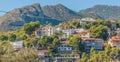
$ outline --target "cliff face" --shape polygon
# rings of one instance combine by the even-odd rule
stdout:
[[[59,22],[59,21],[46,16],[46,14],[45,16],[41,8],[40,4],[34,4],[32,5],[26,6],[22,8],[17,8],[11,11],[10,11],[0,18],[0,31],[4,31],[13,30],[19,29],[23,24],[24,26],[24,23],[27,23],[33,21],[40,21],[40,23],[45,24],[49,22],[53,24],[58,24]]]
[[[45,15],[46,15],[54,19],[56,19],[62,21],[68,21],[75,18],[80,18],[80,17],[77,13],[77,12],[71,10],[61,4],[59,4],[52,6],[53,5],[49,6],[46,6],[42,7],[42,9]]]
[[[42,24],[50,23],[54,25],[58,24],[63,21],[68,21],[75,18],[89,17],[103,19],[120,19],[120,7],[118,6],[113,6],[101,5],[97,5],[93,7],[85,9],[86,10],[80,10],[80,12],[77,12],[73,11],[66,7],[60,4],[54,5],[52,5],[41,7],[39,3],[38,5],[37,3],[35,4],[26,6],[21,8],[17,8],[10,11],[5,14],[4,16],[0,17],[0,31],[6,31],[20,29],[22,25],[23,27],[24,23],[28,23],[32,21],[38,21]]]
[[[86,10],[82,10],[79,12],[85,14],[86,13],[90,13],[95,14],[99,16],[103,19],[115,19],[119,20],[120,18],[120,7],[119,6],[115,6],[101,5],[96,5],[90,8],[84,9]]]

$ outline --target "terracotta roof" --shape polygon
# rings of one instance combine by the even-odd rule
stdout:
[[[37,50],[37,52],[48,52],[48,50]]]
[[[86,41],[93,40],[102,40],[104,39],[96,38],[86,38],[84,39],[85,41],[88,40]]]
[[[110,39],[113,40],[120,40],[120,36],[114,36]]]
[[[112,22],[116,22],[116,20],[112,19],[108,21]]]
[[[120,28],[117,28],[117,30],[120,30]]]

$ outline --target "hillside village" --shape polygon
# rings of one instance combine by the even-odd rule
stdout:
[[[9,40],[9,36],[11,35],[8,35],[8,39],[6,41],[5,35],[0,35],[0,40],[4,41],[3,42],[7,41],[11,44],[15,51],[18,51],[22,49],[23,48],[33,48],[37,50],[36,52],[40,61],[41,62],[66,62],[64,61],[71,62],[84,62],[88,60],[89,61],[88,59],[85,59],[84,54],[85,53],[89,55],[92,53],[93,54],[96,50],[96,55],[100,53],[100,51],[102,55],[102,52],[107,51],[108,48],[111,47],[111,51],[109,48],[110,51],[108,52],[111,53],[112,56],[109,57],[113,59],[112,60],[113,62],[119,60],[120,58],[120,53],[119,55],[120,47],[120,25],[117,24],[119,23],[118,21],[113,19],[105,21],[105,20],[100,22],[96,22],[97,20],[98,19],[88,18],[84,18],[80,19],[75,19],[71,21],[70,22],[71,24],[73,21],[73,25],[70,26],[72,27],[65,27],[66,25],[68,26],[69,24],[69,22],[65,23],[67,22],[57,25],[58,26],[53,26],[49,24],[47,25],[41,26],[36,23],[38,22],[32,22],[28,23],[28,25],[35,23],[35,27],[34,28],[31,28],[35,31],[32,32],[32,31],[33,30],[29,31],[30,28],[29,27],[25,28],[27,25],[26,23],[18,32],[16,31],[14,32],[10,32],[8,33],[14,35],[10,38],[14,40]],[[21,35],[25,33],[26,36],[25,40],[24,38],[17,39],[17,35],[19,33]],[[90,24],[89,23],[93,26],[86,26],[86,24]],[[106,59],[105,57],[106,61],[111,61],[111,59]],[[92,24],[96,23],[99,26],[97,26]],[[27,31],[22,32],[21,30],[25,30]],[[82,25],[83,25],[83,27],[79,26]],[[102,26],[100,25],[104,25],[105,27]],[[100,26],[100,28],[98,29],[97,28]],[[84,56],[84,60],[82,59]],[[79,23],[76,25],[74,24]],[[103,30],[98,30],[100,29],[102,29]],[[62,24],[63,26],[63,27],[61,26]],[[97,35],[95,34],[98,33]],[[103,60],[105,59],[100,59]],[[35,30],[33,29],[35,28]],[[17,34],[15,33],[17,32]],[[25,37],[24,35],[23,37]],[[112,50],[113,48],[113,52]],[[100,62],[99,60],[98,62]],[[39,26],[41,27],[38,27]],[[93,27],[94,26],[96,27]],[[95,30],[97,31],[94,31]],[[21,32],[23,33],[20,33]],[[19,35],[18,36],[19,38]]]
[[[120,1],[118,0],[13,0],[15,1],[7,0],[1,0],[0,3],[0,62],[120,62]]]

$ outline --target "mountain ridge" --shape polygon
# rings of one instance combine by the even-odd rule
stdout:
[[[104,5],[97,5],[93,6],[93,7],[82,10],[79,11],[79,13],[94,13],[106,20],[107,19],[114,19],[119,20],[120,18],[120,6],[116,6]]]
[[[10,11],[0,18],[0,31],[5,31],[12,30],[21,29],[19,28],[25,24],[23,23],[28,23],[32,21],[40,21],[40,23],[45,24],[48,22],[51,22],[53,24],[57,24],[60,22],[56,20],[46,16],[46,14],[45,16],[41,8],[40,4],[32,4],[34,5],[29,5],[21,8],[17,8]]]
[[[6,13],[4,16],[0,17],[0,31],[6,31],[20,29],[22,25],[23,26],[26,22],[27,23],[34,21],[40,21],[41,24],[53,23],[51,24],[56,25],[60,23],[61,22],[68,21],[72,19],[76,18],[80,19],[86,17],[90,17],[98,19],[120,19],[120,6],[116,6],[102,5],[96,5],[90,8],[89,8],[82,10],[78,11],[80,12],[76,12],[72,10],[61,4],[51,5],[49,5],[41,7],[39,3],[35,3],[35,4],[25,6],[20,8],[16,8]]]
[[[82,18],[78,15],[80,14],[76,14],[78,13],[74,11],[61,4],[57,4],[55,5],[51,5],[43,6],[42,9],[45,15],[46,15],[54,19],[60,20],[63,21],[68,21],[74,18]]]

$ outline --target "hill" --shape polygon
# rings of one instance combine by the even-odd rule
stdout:
[[[95,14],[101,18],[104,19],[118,19],[116,20],[120,19],[120,7],[119,6],[115,6],[101,5],[95,5],[94,7],[88,8],[84,10],[80,10],[80,12],[78,13],[82,14],[80,13],[85,14],[86,14],[90,13]]]
[[[53,5],[49,5],[41,7],[40,4],[36,3],[36,4],[26,6],[21,8],[17,8],[10,11],[5,14],[4,16],[0,17],[0,31],[4,31],[15,30],[20,29],[22,25],[23,26],[26,23],[28,23],[32,21],[38,21],[42,24],[45,24],[50,23],[54,25],[60,24],[59,23],[64,21],[68,21],[72,19],[77,18],[89,17],[101,19],[118,19],[116,20],[120,19],[120,8],[119,6],[115,6],[101,5],[96,5],[93,7],[82,10],[81,10],[78,12],[76,12],[68,8],[61,4]]]
[[[0,18],[0,31],[4,31],[13,30],[20,29],[22,25],[23,27],[24,23],[28,23],[32,21],[40,21],[41,24],[45,24],[50,22],[51,23],[55,25],[59,23],[60,21],[53,19],[45,15],[42,10],[40,4],[36,3],[36,4],[26,6],[21,8],[17,8],[10,11]]]
[[[77,12],[73,11],[70,9],[61,4],[56,4],[58,5],[49,5],[42,7],[42,9],[45,15],[46,15],[54,19],[56,19],[62,21],[68,21],[75,18],[81,18],[82,16],[83,15],[79,15]]]

